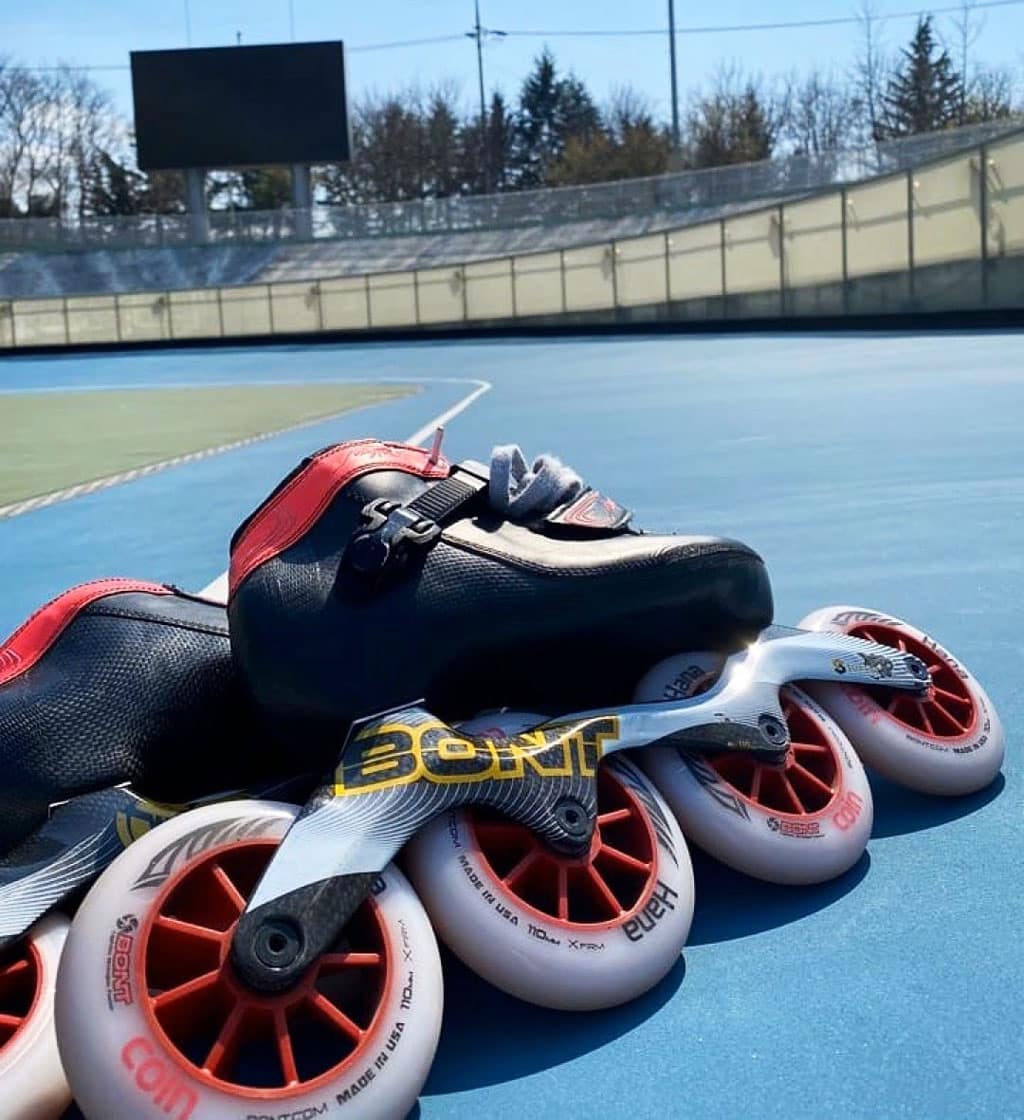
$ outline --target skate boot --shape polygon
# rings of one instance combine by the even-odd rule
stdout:
[[[224,608],[159,584],[111,578],[73,588],[41,608],[0,647],[0,1091],[4,1116],[35,1117],[57,1114],[69,1096],[58,1059],[52,1011],[55,974],[69,921],[52,908],[71,901],[134,839],[187,804],[219,790],[237,790],[272,769],[232,666]],[[115,952],[106,974],[111,1002],[123,999],[128,988]]]
[[[771,622],[772,598],[764,563],[754,551],[737,541],[705,536],[654,536],[631,529],[629,512],[558,467],[552,472],[556,504],[526,505],[538,476],[491,479],[489,469],[475,462],[451,465],[435,451],[363,439],[326,449],[303,462],[236,532],[231,549],[229,615],[234,656],[257,701],[280,734],[306,752],[326,741],[329,752],[352,719],[421,699],[441,718],[467,717],[488,706],[570,710],[629,701],[632,683],[656,660],[695,644],[731,650]]]

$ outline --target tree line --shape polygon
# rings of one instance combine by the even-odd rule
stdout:
[[[683,107],[679,147],[642,92],[624,85],[601,105],[575,73],[562,71],[549,48],[539,53],[513,104],[495,91],[483,115],[464,107],[456,84],[362,96],[352,108],[353,158],[350,164],[315,168],[316,197],[332,204],[406,201],[589,183],[760,160],[781,154],[817,154],[934,130],[1009,117],[1019,109],[1017,75],[1012,69],[986,66],[971,56],[978,29],[970,0],[965,0],[953,39],[942,41],[930,16],[920,17],[910,39],[897,54],[886,53],[869,0],[862,0],[860,52],[851,71],[813,69],[803,74],[766,79],[733,65],[721,66],[709,86],[692,91]],[[0,58],[0,217],[48,216],[57,217],[181,212],[185,186],[175,173],[144,174],[135,167],[131,133],[106,92],[82,72],[68,66],[35,72]],[[286,168],[210,174],[207,188],[211,206],[269,211],[290,204],[290,179]]]

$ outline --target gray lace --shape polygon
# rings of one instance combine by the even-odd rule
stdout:
[[[493,448],[490,466],[489,501],[496,511],[513,520],[522,520],[544,516],[578,495],[584,488],[583,480],[575,471],[550,454],[540,455],[529,467],[519,445],[503,445]]]

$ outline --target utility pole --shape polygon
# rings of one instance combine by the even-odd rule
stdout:
[[[668,0],[670,64],[671,70],[672,131],[673,145],[674,151],[678,152],[680,144],[680,131],[678,98],[675,21],[674,0]]]
[[[490,170],[487,137],[487,116],[483,60],[483,46],[485,37],[503,38],[507,33],[485,28],[481,26],[479,0],[474,0],[475,12],[475,22],[473,30],[466,33],[467,37],[476,40],[480,110],[480,132],[481,154],[484,188],[485,192],[490,192]]]

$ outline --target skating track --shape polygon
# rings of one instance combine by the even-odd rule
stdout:
[[[933,801],[874,780],[876,822],[868,854],[838,883],[799,889],[760,885],[695,854],[698,908],[685,958],[652,994],[615,1012],[582,1015],[544,1012],[502,996],[446,957],[447,1005],[441,1049],[418,1109],[423,1120],[529,1116],[594,1117],[1003,1117],[1024,1115],[1024,813],[1024,639],[1024,336],[936,334],[924,335],[753,336],[289,348],[2,360],[0,389],[339,379],[424,379],[421,395],[0,523],[0,630],[6,632],[42,600],[76,581],[107,574],[137,575],[199,588],[224,568],[232,527],[305,452],[339,439],[368,434],[404,439],[464,398],[481,378],[493,387],[450,423],[445,446],[452,457],[484,457],[496,442],[519,441],[531,453],[551,449],[631,508],[648,528],[725,533],[752,543],[770,563],[780,621],[795,621],[815,605],[844,601],[878,606],[916,621],[957,652],[986,684],[1008,730],[1005,776],[982,795],[958,801]]]

